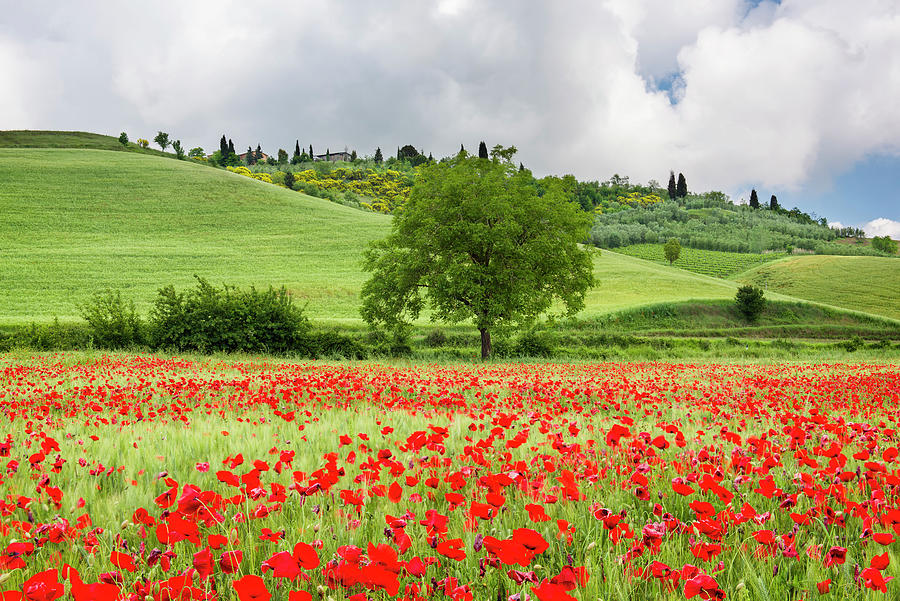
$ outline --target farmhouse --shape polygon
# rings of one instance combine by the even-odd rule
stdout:
[[[314,160],[319,161],[324,161],[329,160],[333,162],[340,161],[351,161],[351,153],[346,151],[334,152],[327,153],[325,154],[315,155]]]

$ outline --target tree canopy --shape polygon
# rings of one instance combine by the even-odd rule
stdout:
[[[450,160],[423,166],[403,211],[395,215],[390,236],[371,245],[365,256],[364,268],[373,275],[362,287],[362,317],[373,326],[397,327],[417,318],[424,307],[430,307],[431,318],[454,323],[471,319],[481,334],[483,359],[491,354],[491,331],[527,324],[551,308],[553,301],[559,299],[570,316],[583,308],[585,293],[593,283],[591,257],[579,244],[585,240],[592,218],[553,186],[539,193],[529,172],[519,171],[511,159],[516,148],[495,147],[489,160],[469,156],[463,151]]]

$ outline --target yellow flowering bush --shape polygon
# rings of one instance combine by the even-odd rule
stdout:
[[[624,196],[620,194],[616,200],[621,204],[633,207],[646,207],[663,201],[657,194],[643,194],[639,192],[632,192]]]

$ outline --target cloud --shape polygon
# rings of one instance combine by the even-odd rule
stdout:
[[[691,190],[721,189],[735,196],[753,187],[789,191],[823,186],[868,155],[900,153],[900,7],[889,0],[785,0],[781,2],[740,0],[611,0],[562,3],[453,0],[365,3],[335,0],[326,3],[248,4],[229,0],[122,4],[100,1],[20,6],[6,12],[0,28],[0,119],[3,126],[90,130],[150,138],[161,129],[191,146],[213,147],[224,132],[241,148],[259,143],[269,152],[292,147],[295,139],[320,149],[351,147],[365,155],[410,143],[437,156],[452,154],[463,142],[471,151],[479,141],[518,146],[520,159],[538,175],[572,173],[582,179],[605,179],[614,173],[628,174],[633,181],[666,180],[669,169],[685,173]]]
[[[862,225],[862,228],[865,232],[867,237],[882,236],[888,236],[895,240],[900,240],[900,222],[886,218],[877,218]]]

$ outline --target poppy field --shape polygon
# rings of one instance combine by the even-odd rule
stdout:
[[[348,599],[547,601],[594,600],[896,598],[900,531],[899,370],[890,364],[694,365],[667,364],[396,366],[171,359],[149,356],[52,355],[25,359],[0,356],[0,405],[4,419],[0,440],[0,596],[2,600],[149,601],[233,599],[242,601]]]

